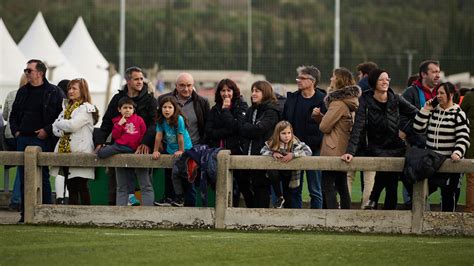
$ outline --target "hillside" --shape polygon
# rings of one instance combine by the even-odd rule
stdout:
[[[404,84],[407,74],[407,50],[415,51],[413,62],[414,72],[421,60],[429,58],[441,59],[442,69],[448,74],[473,70],[474,56],[472,51],[474,34],[474,1],[462,0],[420,0],[404,1],[382,0],[341,0],[341,65],[353,70],[358,63],[370,59],[390,72],[396,85]],[[127,0],[126,65],[138,65],[151,68],[157,62],[161,68],[174,69],[247,69],[247,14],[246,1],[213,1],[209,0],[193,1]],[[328,79],[333,66],[334,0],[312,1],[262,0],[252,2],[252,72],[265,74],[270,81],[294,83],[295,68],[302,64],[314,64],[322,70],[323,80]],[[59,44],[65,39],[78,16],[82,16],[98,47],[110,62],[118,63],[119,0],[87,0],[83,1],[63,0],[2,0],[0,4],[0,14],[15,41],[19,41],[30,25],[38,11],[42,11],[50,30]]]

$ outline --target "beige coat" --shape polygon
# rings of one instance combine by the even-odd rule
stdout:
[[[359,104],[358,98],[362,92],[358,86],[348,86],[343,88],[329,92],[325,99],[327,110],[326,114],[322,118],[319,128],[324,134],[321,149],[321,156],[340,156],[346,152],[350,135],[354,120],[354,116]]]

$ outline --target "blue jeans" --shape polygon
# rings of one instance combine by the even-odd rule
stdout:
[[[21,200],[21,197],[19,172],[17,169],[16,173],[13,189],[10,201],[10,204],[20,204]],[[5,145],[5,147],[7,151],[15,151],[17,150],[16,146],[16,139],[12,138],[6,138],[4,139]],[[12,166],[9,167],[5,166],[4,170],[9,172],[9,170]]]
[[[17,168],[14,184],[12,194],[10,201],[10,204],[20,204],[21,202],[21,187],[19,173],[18,169]],[[6,168],[5,171],[8,171]]]
[[[322,209],[323,201],[322,191],[321,186],[321,170],[306,170],[306,175],[308,184],[308,188],[311,199],[310,204],[310,209]],[[301,171],[300,182],[300,186],[292,190],[292,197],[291,204],[292,208],[302,208],[302,190],[304,179],[304,171]],[[319,150],[313,152],[312,156],[319,156],[320,152]]]
[[[17,151],[24,151],[27,146],[37,146],[41,147],[42,151],[49,151],[49,140],[42,140],[34,136],[17,136]],[[51,186],[49,178],[49,170],[46,166],[42,168],[42,204],[52,204],[52,197]],[[18,166],[17,170],[19,175],[20,183],[21,200],[22,204],[21,205],[21,212],[22,218],[24,213],[24,202],[25,204],[24,197],[25,193],[24,182],[24,166]]]

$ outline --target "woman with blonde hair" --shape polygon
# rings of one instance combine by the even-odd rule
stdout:
[[[55,152],[64,153],[78,152],[87,153],[94,153],[93,132],[94,125],[98,120],[98,112],[95,106],[91,102],[91,98],[86,80],[80,78],[71,80],[67,86],[67,98],[63,103],[63,110],[52,126],[54,135],[60,138],[55,148]],[[67,187],[69,191],[69,204],[76,205],[91,205],[89,190],[87,185],[88,179],[94,179],[94,168],[60,167],[52,169],[52,175],[56,175],[56,178],[65,178]]]
[[[355,111],[357,110],[359,103],[358,99],[361,94],[361,90],[359,86],[355,85],[355,81],[350,71],[344,68],[334,69],[331,79],[330,87],[327,95],[324,100],[327,110],[325,114],[320,113],[319,109],[315,108],[313,115],[316,121],[320,123],[319,128],[324,134],[321,149],[321,156],[340,156],[345,153],[348,143],[353,124]],[[338,209],[336,190],[339,194],[340,198],[340,209],[350,209],[351,205],[351,200],[347,182],[347,172],[333,171],[322,171],[322,189],[324,202],[327,209]]]

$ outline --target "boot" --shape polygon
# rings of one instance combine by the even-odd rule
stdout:
[[[377,203],[374,201],[370,200],[368,204],[365,207],[364,205],[364,210],[373,210],[377,209]]]

